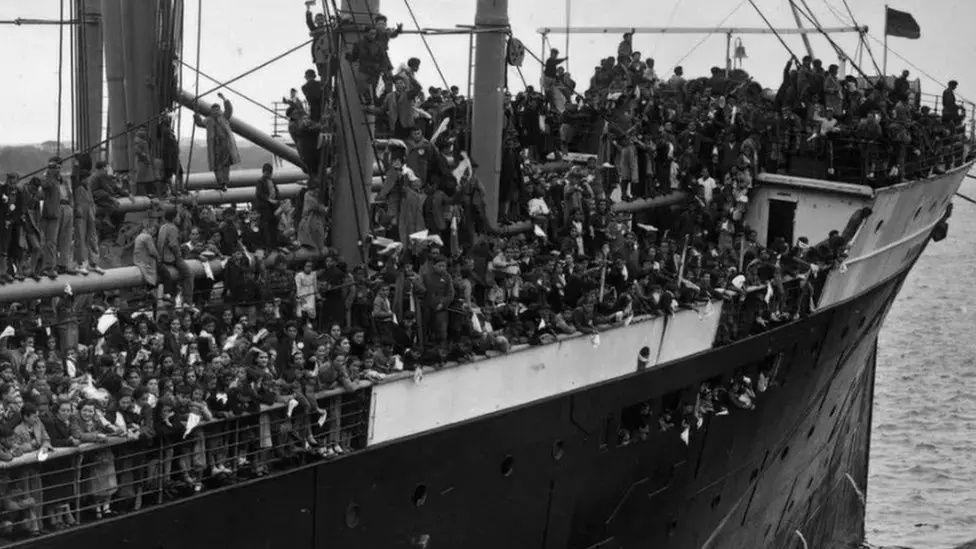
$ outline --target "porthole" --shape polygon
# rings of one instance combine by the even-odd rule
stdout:
[[[558,461],[562,459],[565,453],[563,440],[556,440],[553,444],[552,452],[552,456],[554,460]]]
[[[347,505],[345,520],[347,527],[351,528],[355,528],[359,524],[360,520],[360,508],[358,504],[352,502]]]
[[[416,488],[413,494],[412,500],[414,505],[417,507],[420,507],[426,503],[428,492],[426,485],[420,483]]]
[[[884,221],[882,218],[877,224],[875,229],[875,233],[879,232],[883,225]]]
[[[511,455],[507,455],[502,461],[500,470],[502,475],[506,477],[510,476],[512,474],[514,466],[514,459]]]
[[[646,368],[650,361],[650,348],[647,346],[643,346],[640,350],[638,354],[637,365],[638,370],[642,370]]]

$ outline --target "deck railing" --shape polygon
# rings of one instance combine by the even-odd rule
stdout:
[[[318,411],[288,402],[262,406],[259,412],[201,423],[190,431],[176,435],[174,440],[164,441],[160,437],[110,436],[103,442],[56,448],[44,456],[35,450],[0,464],[0,539],[16,541],[44,529],[51,532],[53,521],[67,527],[104,518],[121,510],[132,511],[195,494],[205,487],[212,488],[265,475],[273,471],[336,455],[333,451],[354,452],[365,447],[369,406],[369,383],[361,383],[356,392],[334,390],[317,393],[313,399],[324,416]],[[320,445],[310,446],[309,436],[314,437]],[[105,508],[111,500],[113,510]]]

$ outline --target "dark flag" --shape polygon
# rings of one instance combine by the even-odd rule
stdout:
[[[916,39],[920,38],[920,28],[913,16],[909,13],[896,10],[886,7],[886,15],[885,34],[898,37],[903,37],[911,39]]]

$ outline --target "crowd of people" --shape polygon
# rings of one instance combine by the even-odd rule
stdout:
[[[215,478],[265,474],[270,460],[254,459],[267,436],[253,416],[263,404],[288,408],[279,434],[287,447],[327,458],[361,446],[355,414],[357,384],[410,370],[507,352],[513,345],[550,343],[562,335],[597,333],[647,315],[668,315],[691,307],[710,315],[713,301],[724,300],[719,345],[810,314],[825,273],[843,261],[851,230],[759,244],[756,231],[745,223],[751,191],[761,171],[788,171],[795,154],[831,155],[830,139],[845,134],[873,143],[864,174],[881,182],[905,177],[915,157],[941,156],[937,137],[956,138],[962,118],[954,99],[944,102],[941,118],[920,107],[904,73],[891,86],[867,88],[815,59],[790,60],[776,94],[767,94],[743,73],[713,69],[711,77],[687,80],[679,66],[667,80],[657,77],[653,60],[634,50],[630,33],[596,71],[581,95],[556,50],[549,52],[539,92],[531,86],[506,100],[499,221],[488,219],[485,188],[474,173],[478,161],[465,153],[467,100],[456,89],[422,88],[417,58],[394,71],[387,48],[399,31],[378,15],[349,52],[335,31],[346,23],[306,12],[315,68],[289,100],[289,127],[310,178],[307,188],[295,200],[280,198],[272,164],[265,165],[251,210],[182,204],[148,216],[128,245],[146,284],[142,292],[116,291],[7,305],[0,342],[0,463],[30,453],[126,438],[153,448],[183,446],[152,464],[152,460],[106,447],[85,457],[86,516],[105,517],[119,501],[134,509],[151,477],[197,492]],[[46,176],[24,182],[11,173],[0,188],[2,235],[0,281],[92,271],[100,276],[98,225],[114,236],[128,227],[115,202],[129,192],[102,160],[64,177],[53,158]],[[340,51],[353,63],[363,106],[378,116],[378,132],[399,140],[381,160],[385,175],[372,209],[372,232],[366,257],[342,257],[328,244],[330,229],[330,140]],[[57,479],[36,464],[0,472],[6,485],[0,530],[14,526],[31,534],[72,524],[79,511],[48,485]],[[210,166],[221,186],[238,158],[228,123],[233,108],[226,102],[195,122],[206,129]],[[228,443],[192,427],[230,418],[245,423],[247,435]],[[753,381],[739,378],[736,387],[708,392],[734,399],[736,408],[750,407]],[[222,273],[195,279],[187,261],[222,259]],[[155,189],[178,188],[175,168],[153,180]],[[625,202],[660,197],[658,207],[626,212]],[[634,436],[653,425],[643,411]],[[505,230],[520,221],[529,231]]]

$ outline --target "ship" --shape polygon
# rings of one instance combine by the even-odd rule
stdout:
[[[843,263],[820,277],[808,314],[731,341],[720,336],[722,321],[743,313],[723,299],[663,316],[646,317],[593,334],[564,336],[547,345],[521,346],[468,363],[393,376],[361,385],[355,393],[332,391],[321,400],[343,417],[343,440],[349,451],[333,459],[305,461],[267,475],[159,501],[143,508],[11,545],[43,548],[213,547],[459,548],[855,548],[865,542],[864,520],[879,330],[908,273],[930,242],[944,237],[953,197],[973,164],[971,131],[964,144],[930,163],[924,177],[882,184],[858,176],[838,178],[823,162],[798,165],[788,173],[760,173],[745,220],[763,245],[777,237],[820,236],[844,228],[849,238]],[[472,146],[483,169],[497,171],[501,133],[501,82],[508,42],[507,0],[479,0],[474,30],[474,102]],[[656,421],[668,411],[696,405],[703,383],[717,386],[741,378],[764,381],[752,407],[701,416],[698,421],[627,436],[636,415],[649,414]],[[71,278],[75,293],[131,285],[131,269],[121,268],[101,278]],[[0,286],[0,297],[10,300],[16,291],[39,295],[63,289],[63,279]],[[347,154],[339,176],[371,172],[372,157]],[[380,10],[377,1],[349,0],[342,8],[357,18]],[[368,146],[369,138],[351,117],[340,139]],[[273,425],[285,415],[280,405],[264,411],[260,421]],[[356,198],[337,191],[336,204],[354,204]],[[136,6],[155,4],[152,0],[126,0]],[[193,106],[194,94],[184,93],[183,104]],[[361,221],[335,220],[353,227]],[[355,101],[339,106],[355,111]]]

